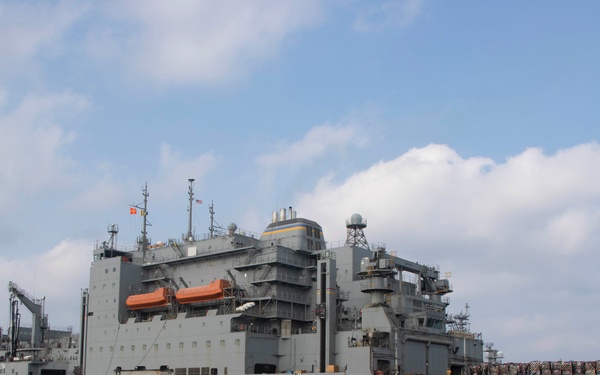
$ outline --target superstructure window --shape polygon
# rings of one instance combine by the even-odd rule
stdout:
[[[318,239],[320,239],[320,229],[318,228],[314,228],[314,237]]]
[[[308,237],[313,237],[313,229],[312,227],[307,225],[306,228],[306,232]]]

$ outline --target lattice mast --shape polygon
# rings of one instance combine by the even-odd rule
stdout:
[[[353,246],[360,247],[365,249],[370,250],[369,246],[364,233],[363,229],[367,227],[367,221],[361,215],[356,213],[351,216],[351,218],[346,220],[347,233],[346,246]]]

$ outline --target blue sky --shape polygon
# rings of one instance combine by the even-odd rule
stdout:
[[[450,312],[459,312],[467,302],[471,306],[472,328],[505,353],[507,361],[558,360],[597,360],[600,344],[594,323],[600,302],[597,279],[600,218],[600,26],[598,1],[563,2],[399,1],[230,1],[132,2],[42,1],[0,3],[0,259],[5,268],[0,282],[15,281],[36,296],[46,296],[51,325],[78,326],[78,294],[86,285],[93,244],[107,239],[106,225],[120,224],[119,245],[132,245],[141,228],[139,218],[128,216],[128,204],[141,202],[141,188],[147,181],[150,194],[150,237],[155,241],[178,237],[187,230],[187,178],[195,178],[195,198],[214,202],[217,221],[224,226],[233,221],[241,228],[261,233],[275,208],[290,206],[324,226],[326,239],[332,243],[345,239],[344,220],[357,211],[368,219],[367,240],[385,243],[400,256],[453,273]],[[207,204],[194,207],[195,232],[203,234],[208,226]],[[8,326],[7,309],[0,309],[0,326]],[[6,289],[1,288],[0,300],[8,301]]]

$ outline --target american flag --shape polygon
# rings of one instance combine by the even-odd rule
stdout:
[[[198,204],[202,204],[202,200],[196,200],[197,205]]]

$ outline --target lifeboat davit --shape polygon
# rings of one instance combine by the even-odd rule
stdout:
[[[126,304],[129,309],[133,310],[137,310],[147,308],[165,306],[170,303],[170,297],[174,295],[173,289],[169,288],[162,287],[155,290],[154,292],[150,293],[134,295],[129,296],[126,300]]]
[[[224,289],[232,287],[229,281],[224,279],[218,279],[213,281],[209,285],[180,289],[176,294],[176,299],[181,304],[186,304],[205,301],[222,299],[224,295]]]

